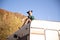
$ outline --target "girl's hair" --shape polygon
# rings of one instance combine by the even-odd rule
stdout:
[[[26,13],[28,13],[28,15],[30,11],[32,12],[34,11],[30,10]]]

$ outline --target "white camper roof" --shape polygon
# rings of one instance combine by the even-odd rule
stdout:
[[[29,27],[41,28],[47,29],[51,29],[60,30],[60,22],[54,22],[50,21],[38,20],[34,20],[31,22],[31,26]]]

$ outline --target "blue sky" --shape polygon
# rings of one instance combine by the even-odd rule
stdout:
[[[27,16],[27,13],[25,13],[29,10],[33,10],[33,14],[35,17],[35,19],[44,20],[56,21],[60,21],[60,0],[0,0],[0,8],[1,8],[14,12],[19,12]]]

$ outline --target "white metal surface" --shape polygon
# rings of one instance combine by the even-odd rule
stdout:
[[[45,29],[41,29],[40,27],[40,29],[36,28],[30,28],[30,40],[38,40],[36,39],[41,40],[60,40],[60,31],[58,30]]]
[[[42,35],[30,34],[30,40],[45,40],[45,39],[44,35]]]
[[[46,37],[46,40],[59,40],[58,31],[48,30],[47,29],[45,33]]]
[[[44,35],[44,30],[42,29],[30,28],[30,34],[33,34]]]
[[[34,20],[31,22],[31,26],[29,27],[34,27],[47,29],[53,29],[60,30],[60,22],[54,22],[48,21],[38,20]]]
[[[48,21],[38,20],[34,20],[31,22],[30,29],[30,40],[60,40],[60,30],[59,32],[60,28],[60,22],[54,22]]]

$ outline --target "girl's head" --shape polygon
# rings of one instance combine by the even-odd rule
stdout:
[[[32,10],[30,10],[26,13],[31,16],[32,14]]]

